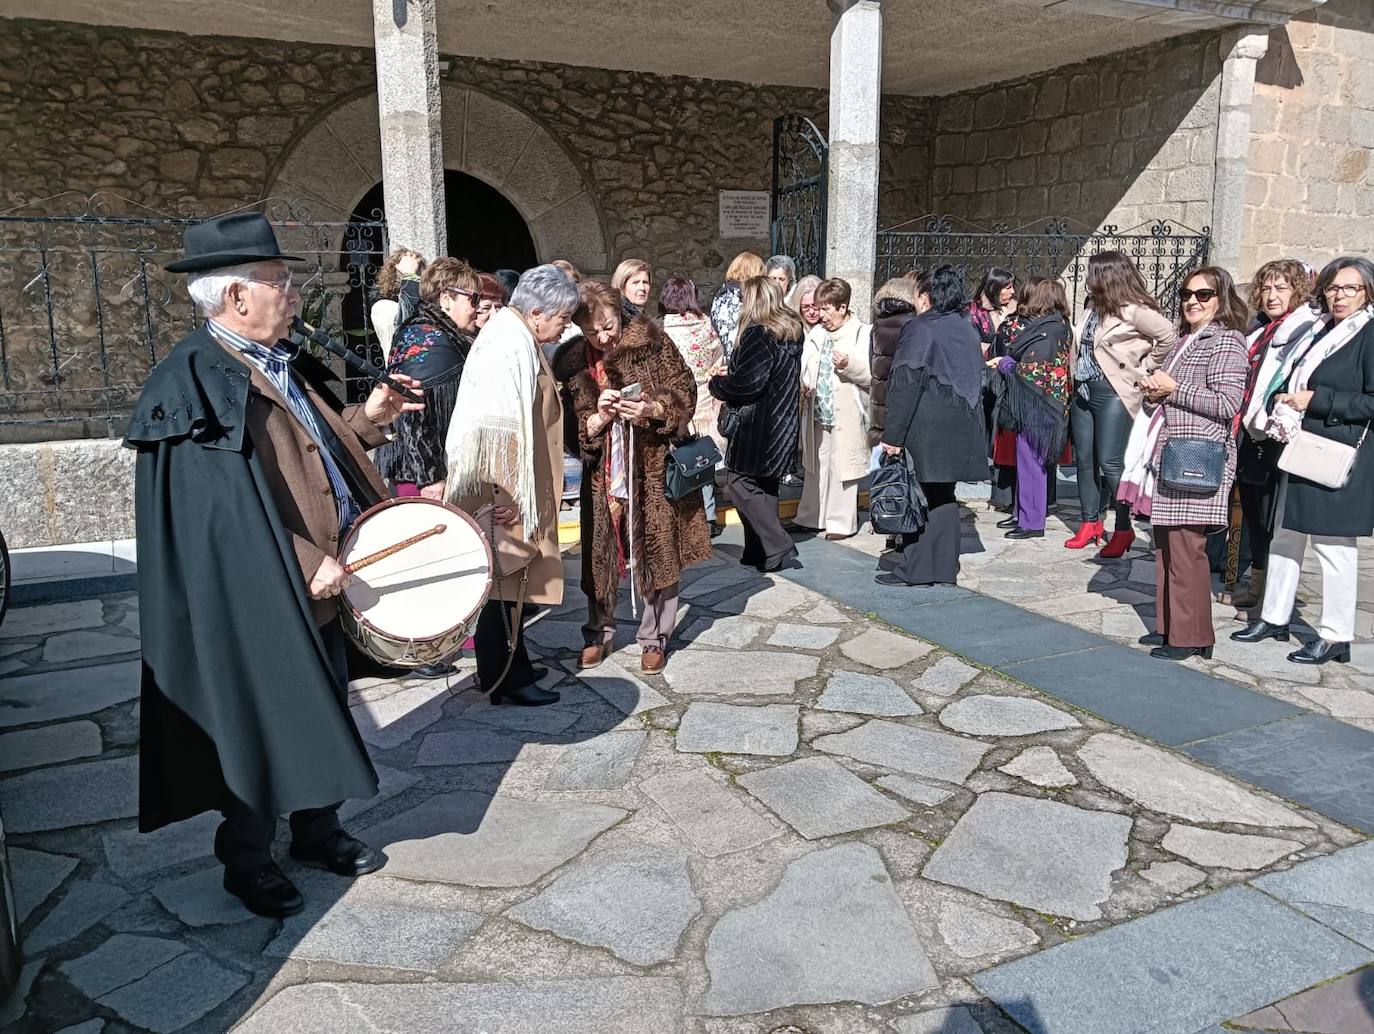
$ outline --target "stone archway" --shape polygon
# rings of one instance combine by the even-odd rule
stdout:
[[[441,83],[444,167],[478,178],[500,192],[517,208],[528,226],[541,262],[563,257],[587,273],[606,274],[611,256],[604,224],[589,181],[561,143],[536,119],[509,103],[460,83]],[[347,222],[364,196],[382,177],[380,133],[376,94],[371,90],[337,105],[287,147],[268,181],[268,195],[300,199],[314,219]]]

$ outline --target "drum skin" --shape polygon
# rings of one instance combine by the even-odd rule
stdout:
[[[362,652],[382,664],[401,668],[439,663],[453,656],[472,632],[492,587],[492,558],[488,542],[470,516],[454,506],[421,497],[389,499],[363,513],[348,530],[337,559],[345,566],[440,525],[445,530],[356,571],[339,599],[343,628]]]

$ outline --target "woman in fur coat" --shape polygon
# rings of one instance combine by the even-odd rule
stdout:
[[[668,448],[684,436],[696,406],[696,383],[675,345],[655,323],[640,316],[622,327],[619,292],[595,280],[581,282],[581,303],[574,317],[584,337],[570,342],[559,366],[579,369],[569,384],[585,466],[582,518],[584,588],[589,600],[580,668],[597,667],[611,653],[620,581],[629,574],[633,598],[643,612],[637,637],[642,650],[641,669],[650,674],[661,672],[676,621],[678,589],[682,569],[711,557],[711,545],[700,490],[674,501],[664,495]],[[638,384],[641,390],[637,399],[622,398],[621,389]]]

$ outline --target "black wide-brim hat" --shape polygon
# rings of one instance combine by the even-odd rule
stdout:
[[[197,272],[266,260],[300,261],[300,257],[282,254],[271,224],[260,212],[245,212],[221,216],[187,226],[184,236],[184,256],[163,267],[171,273]]]

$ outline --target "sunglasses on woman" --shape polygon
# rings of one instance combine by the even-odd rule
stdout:
[[[1217,290],[1208,288],[1193,290],[1185,288],[1180,288],[1178,293],[1181,302],[1187,303],[1190,299],[1195,299],[1199,302],[1205,303],[1217,297],[1218,293]]]

